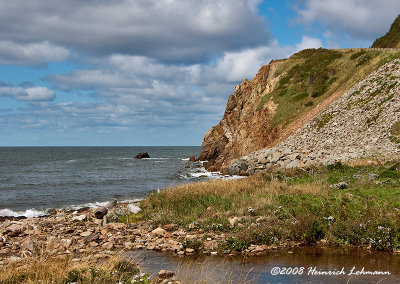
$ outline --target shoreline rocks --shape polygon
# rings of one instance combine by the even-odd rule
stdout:
[[[220,249],[219,245],[225,242],[228,237],[224,232],[216,232],[212,234],[194,226],[182,227],[175,224],[169,224],[156,228],[151,221],[141,221],[133,223],[118,223],[110,217],[117,213],[121,216],[129,213],[128,204],[122,203],[111,209],[109,215],[110,222],[104,225],[102,221],[94,217],[95,209],[88,209],[84,211],[56,212],[52,215],[18,220],[6,220],[0,223],[0,263],[5,263],[17,258],[24,258],[44,254],[55,257],[66,255],[77,258],[89,255],[94,258],[103,259],[122,252],[144,249],[167,253],[172,253],[180,256],[201,253],[211,255],[222,255],[226,253]],[[250,249],[242,252],[235,252],[235,254],[260,254],[260,248],[254,250]],[[190,244],[198,244],[203,243],[200,247],[190,247]],[[263,248],[264,253],[273,248]],[[228,255],[234,255],[230,251]],[[236,219],[231,222],[239,221]]]

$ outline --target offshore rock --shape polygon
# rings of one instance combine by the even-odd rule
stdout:
[[[150,158],[149,154],[146,152],[142,152],[144,153],[139,153],[133,158],[136,159]]]

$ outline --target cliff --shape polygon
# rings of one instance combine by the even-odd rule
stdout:
[[[209,169],[217,169],[226,164],[226,162],[251,152],[265,147],[276,139],[273,132],[268,132],[269,123],[274,114],[276,107],[272,101],[260,110],[257,110],[260,100],[260,96],[269,92],[274,88],[279,79],[276,75],[276,69],[281,65],[283,61],[274,61],[268,65],[261,67],[257,75],[250,81],[246,79],[240,84],[236,86],[234,93],[229,97],[223,118],[219,124],[207,131],[204,137],[202,145],[202,152],[199,158],[201,160],[207,160],[206,167]]]
[[[203,149],[199,159],[208,161],[205,165],[208,170],[225,170],[233,159],[239,158],[261,149],[274,147],[286,139],[312,120],[357,83],[386,63],[391,61],[400,56],[399,50],[355,49],[337,50],[315,49],[308,49],[295,54],[285,60],[273,61],[260,69],[257,75],[250,81],[246,79],[240,84],[236,86],[234,93],[229,97],[224,115],[220,123],[206,132],[202,144]]]
[[[251,174],[263,170],[278,168],[290,169],[300,167],[306,168],[312,165],[328,165],[337,162],[347,162],[367,158],[379,160],[396,160],[400,158],[400,60],[396,59],[373,72],[354,86],[308,123],[299,129],[291,136],[274,147],[262,149],[251,154],[232,161],[228,168],[228,172],[232,174]]]

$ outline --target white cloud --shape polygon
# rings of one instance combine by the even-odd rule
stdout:
[[[0,86],[0,96],[6,96],[13,97],[19,101],[46,101],[53,100],[56,93],[52,90],[47,89],[49,88],[39,86],[27,87],[27,88],[16,86]]]
[[[92,0],[88,1],[74,0],[35,0],[25,1],[23,6],[20,1],[10,0],[2,0],[0,4],[0,39],[22,45],[39,41],[48,41],[56,45],[92,54],[108,55],[117,53],[124,54],[149,56],[168,61],[190,62],[203,61],[211,57],[227,51],[237,50],[254,46],[259,46],[266,43],[270,37],[263,18],[256,13],[259,0],[199,0],[193,1],[171,0],[117,0],[113,1],[103,0]]]
[[[304,5],[297,10],[298,14],[298,21],[303,24],[310,25],[316,22],[322,23],[330,32],[338,35],[344,32],[354,38],[366,40],[372,41],[381,36],[387,32],[391,24],[400,12],[400,1],[396,0],[308,0],[303,0]]]
[[[46,41],[35,43],[23,44],[19,44],[9,41],[0,41],[0,65],[40,65],[48,62],[52,62],[63,61],[67,59],[69,55],[69,51],[63,47],[57,46]]]
[[[302,41],[299,43],[295,45],[295,50],[296,52],[300,51],[304,49],[314,48],[318,48],[323,47],[323,45],[320,39],[307,36],[302,36]]]

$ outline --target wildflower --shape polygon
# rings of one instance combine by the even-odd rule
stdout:
[[[248,208],[248,212],[251,214],[255,213],[254,212],[254,210],[251,206],[249,207]]]
[[[330,216],[326,219],[329,219],[327,220],[331,222],[334,221],[334,217]]]
[[[280,210],[284,207],[281,206],[279,206],[278,209]]]
[[[385,228],[381,226],[378,226],[378,230],[381,230]]]

